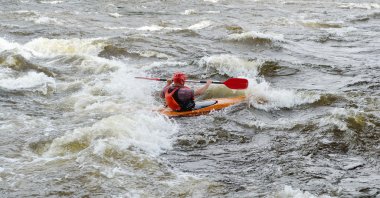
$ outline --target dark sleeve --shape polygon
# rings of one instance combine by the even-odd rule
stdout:
[[[160,97],[163,98],[164,98],[164,88],[160,93]]]
[[[165,93],[167,89],[168,87],[169,89],[169,86],[165,86],[162,90],[160,94],[160,95],[161,98],[165,98]]]

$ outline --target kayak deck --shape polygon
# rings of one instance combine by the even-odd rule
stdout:
[[[177,117],[194,116],[206,114],[210,112],[215,110],[219,110],[235,104],[241,103],[245,98],[245,96],[237,96],[239,97],[225,98],[217,98],[206,100],[204,101],[217,101],[217,102],[209,106],[189,111],[182,111],[180,112],[174,111],[168,107],[159,110],[160,113],[167,116],[172,117]]]

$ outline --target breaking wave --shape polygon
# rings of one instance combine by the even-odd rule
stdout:
[[[277,34],[270,34],[266,33],[266,34],[258,32],[251,31],[251,32],[238,33],[229,35],[226,39],[227,41],[238,42],[244,44],[264,45],[269,45],[273,43],[278,41],[282,42],[285,40],[284,39],[283,35]]]

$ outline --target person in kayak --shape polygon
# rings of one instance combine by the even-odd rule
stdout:
[[[174,72],[172,79],[167,79],[167,83],[160,94],[161,98],[165,98],[166,105],[170,107],[172,110],[177,111],[187,111],[192,110],[195,106],[194,98],[197,96],[202,95],[208,88],[212,82],[212,80],[207,80],[207,83],[203,86],[195,90],[185,86],[186,75],[184,73],[180,72],[176,72],[175,74]]]

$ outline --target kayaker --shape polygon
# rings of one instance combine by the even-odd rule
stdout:
[[[207,83],[203,86],[195,90],[185,86],[186,75],[184,73],[180,72],[176,72],[175,74],[174,72],[172,79],[167,79],[167,83],[165,87],[163,89],[160,95],[163,98],[165,98],[166,105],[170,107],[172,110],[177,111],[187,111],[192,110],[195,106],[194,98],[197,96],[202,95],[208,88],[212,82],[212,80],[207,80]]]

